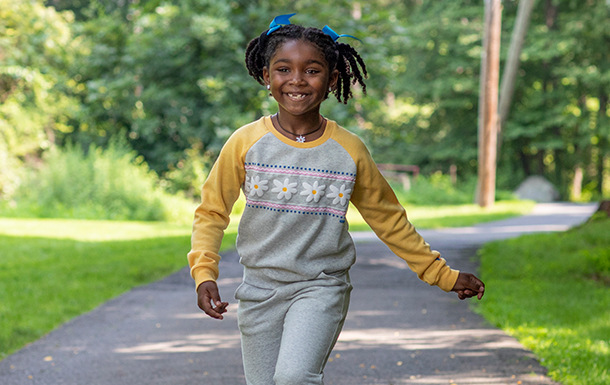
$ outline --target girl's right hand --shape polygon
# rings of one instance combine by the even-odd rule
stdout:
[[[229,305],[228,302],[221,302],[216,282],[212,281],[207,281],[200,284],[197,290],[198,298],[198,306],[209,316],[213,318],[222,320],[223,318],[222,313],[226,313],[226,307]]]

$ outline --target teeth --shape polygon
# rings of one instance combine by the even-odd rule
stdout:
[[[301,94],[296,94],[288,93],[289,97],[296,99],[302,99],[307,95]]]

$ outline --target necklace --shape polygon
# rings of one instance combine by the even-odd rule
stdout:
[[[279,114],[276,114],[276,119],[281,129],[287,133],[288,133],[296,137],[295,141],[299,143],[303,143],[307,140],[306,139],[305,137],[318,131],[322,128],[323,124],[326,120],[327,119],[323,118],[319,126],[314,130],[303,135],[298,135],[292,132],[285,129],[281,124],[279,120]]]

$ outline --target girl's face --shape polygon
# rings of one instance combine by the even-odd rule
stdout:
[[[302,117],[308,113],[319,114],[320,105],[327,95],[329,87],[334,87],[337,81],[338,75],[337,69],[331,72],[323,55],[316,46],[309,42],[301,40],[289,40],[279,47],[270,60],[269,67],[263,67],[263,77],[266,84],[270,86],[271,93],[278,103],[281,114],[288,114]]]

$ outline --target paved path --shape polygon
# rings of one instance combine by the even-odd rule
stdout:
[[[379,241],[367,233],[356,234],[358,260],[351,272],[354,289],[349,314],[343,331],[325,371],[326,385],[411,384],[552,384],[534,357],[515,340],[487,323],[453,294],[446,294],[421,282]],[[37,384],[101,385],[180,384],[244,385],[239,338],[236,322],[236,301],[232,299],[229,312],[223,322],[206,318],[196,307],[193,286],[187,270],[183,270],[165,279],[131,291],[70,322],[0,362],[0,385]],[[480,245],[490,240],[511,237],[528,232],[564,230],[585,220],[595,209],[594,205],[542,204],[531,215],[474,227],[421,232],[434,248],[440,250],[452,266],[467,271],[475,271],[476,265],[471,258]],[[223,299],[231,299],[240,280],[241,268],[234,253],[229,253],[222,259],[219,285]]]

